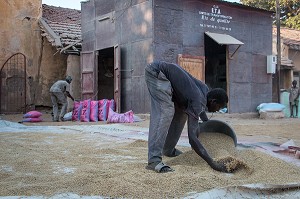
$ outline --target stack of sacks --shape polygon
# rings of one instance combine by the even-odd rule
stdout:
[[[98,100],[99,101],[87,99],[79,102],[74,101],[74,106],[72,114],[72,121],[90,122],[107,121],[107,123],[133,123],[134,121],[134,115],[132,110],[129,111],[125,113],[117,113],[115,112],[116,108],[115,100],[111,99],[111,100],[106,99]]]
[[[115,102],[112,98],[111,100],[106,99],[98,100],[99,101],[87,99],[79,102],[75,101],[74,104],[72,115],[72,121],[90,122],[107,121],[109,108],[110,109],[115,110],[116,104],[115,106]]]
[[[42,113],[38,111],[30,111],[25,114],[23,116],[24,119],[20,122],[40,122],[43,120],[40,118],[42,115]]]

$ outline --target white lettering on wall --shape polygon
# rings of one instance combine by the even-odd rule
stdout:
[[[218,5],[213,5],[210,12],[199,11],[199,15],[201,16],[202,23],[200,23],[200,27],[205,27],[209,28],[218,29],[229,31],[231,31],[231,28],[229,27],[225,27],[229,25],[232,19],[232,17],[227,15],[223,15],[221,12],[221,10]]]

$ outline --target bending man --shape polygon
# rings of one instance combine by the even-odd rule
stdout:
[[[71,76],[67,76],[65,80],[59,80],[52,85],[50,89],[50,94],[53,107],[53,121],[56,122],[60,121],[64,121],[64,118],[63,118],[66,113],[68,105],[67,98],[68,97],[72,99],[74,102],[74,99],[69,92],[70,92],[70,84],[72,80]],[[62,105],[60,115],[58,115],[58,103],[61,103]]]
[[[182,152],[175,148],[180,137],[186,121],[188,121],[188,132],[189,142],[196,153],[200,156],[214,169],[219,171],[226,172],[225,164],[214,161],[209,155],[198,139],[197,131],[199,118],[203,121],[207,121],[206,110],[209,112],[215,112],[226,106],[228,102],[228,97],[225,91],[220,88],[212,89],[210,92],[207,85],[193,77],[181,67],[175,64],[160,61],[156,61],[146,66],[145,71],[145,79],[151,98],[151,106],[150,121],[148,143],[148,164],[146,168],[152,170],[159,172],[165,172],[174,171],[170,167],[162,162],[162,155],[173,157],[180,155]]]

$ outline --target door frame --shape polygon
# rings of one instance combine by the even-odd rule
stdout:
[[[121,102],[122,102],[121,99],[121,50],[119,46],[120,45],[115,45],[114,48],[114,99],[116,103],[116,112],[121,113],[121,107],[122,109]]]

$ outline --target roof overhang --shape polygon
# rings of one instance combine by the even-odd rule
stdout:
[[[244,43],[235,38],[230,35],[226,34],[215,33],[209,32],[205,32],[205,34],[213,40],[220,45],[238,45],[237,49],[234,52],[230,57],[231,59],[237,51],[240,47],[240,46],[244,44]]]
[[[53,46],[55,46],[57,50],[54,54],[54,55],[60,52],[60,53],[76,55],[80,55],[82,38],[75,38],[72,34],[64,32],[59,35],[53,30],[56,28],[51,27],[47,20],[43,19],[45,18],[40,18],[39,20],[39,24],[41,28],[42,32],[42,36],[45,36],[52,45]],[[58,24],[62,26],[63,27],[66,25],[64,24],[55,23],[56,25]],[[62,32],[57,30],[56,30],[58,32]],[[69,32],[72,30],[68,30]],[[68,40],[67,42],[65,41]]]
[[[40,18],[39,21],[40,25],[44,28],[45,31],[49,36],[50,37],[54,40],[54,43],[56,47],[61,47],[62,45],[61,41],[59,36],[57,35],[56,34],[45,21],[43,18]]]
[[[281,69],[285,69],[292,70],[295,66],[292,60],[291,60],[284,56],[282,56],[281,59]]]

